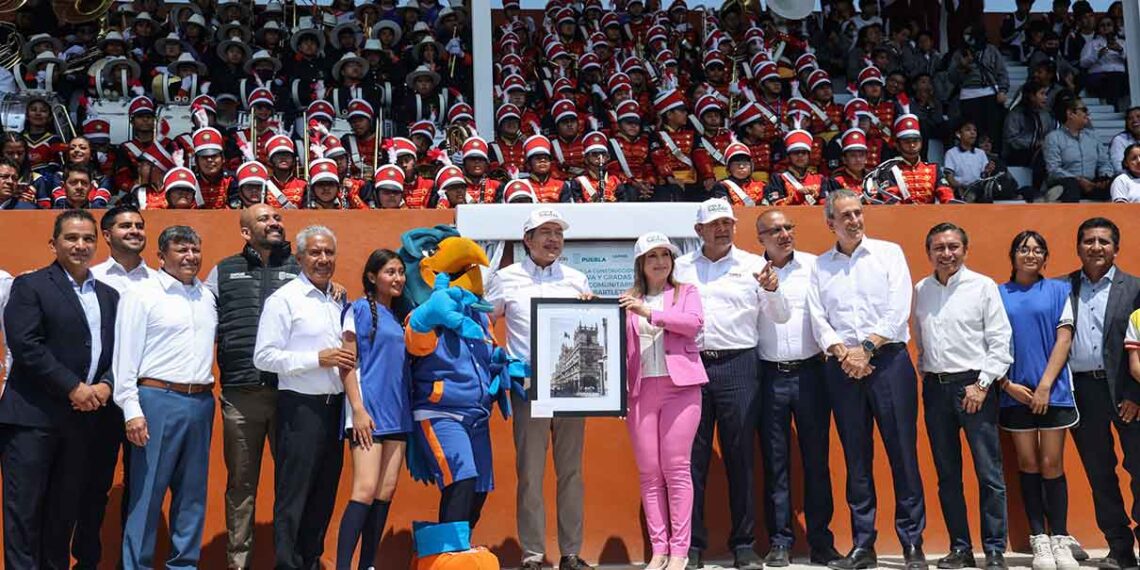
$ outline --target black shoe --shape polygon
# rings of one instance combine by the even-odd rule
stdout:
[[[836,560],[843,558],[843,557],[833,546],[822,549],[812,549],[810,556],[810,563],[816,565],[823,565],[825,566]]]
[[[1096,562],[1097,567],[1108,570],[1127,570],[1136,568],[1138,564],[1136,555],[1131,552],[1115,552],[1110,550],[1107,557],[1101,559]]]
[[[734,550],[734,567],[740,570],[762,570],[764,566],[762,561],[751,547],[741,547]]]
[[[564,556],[559,560],[558,570],[595,570],[590,565],[576,555]]]
[[[696,570],[704,568],[701,558],[701,550],[692,548],[688,552],[688,561],[686,565],[686,570]]]
[[[542,563],[538,561],[525,561],[522,565],[520,570],[542,570]]]
[[[790,563],[790,558],[789,549],[787,546],[777,545],[773,545],[770,549],[763,562],[767,567],[787,567]]]
[[[907,570],[924,570],[928,568],[928,563],[921,546],[913,545],[908,546],[904,546],[904,558],[906,562],[906,566]]]
[[[1084,550],[1076,539],[1070,536],[1068,537],[1069,541],[1070,551],[1074,559],[1079,562],[1086,561],[1090,558],[1089,554]]]
[[[937,564],[937,568],[944,570],[956,570],[968,567],[973,568],[977,567],[974,555],[971,551],[965,550],[952,550],[949,554],[938,560]]]
[[[991,551],[986,553],[985,558],[985,570],[1007,570],[1006,562],[1003,553],[999,551]]]
[[[877,556],[873,548],[866,548],[856,547],[851,550],[847,556],[834,560],[828,564],[828,567],[834,570],[864,570],[877,567]]]

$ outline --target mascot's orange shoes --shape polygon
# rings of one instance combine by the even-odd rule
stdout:
[[[413,558],[411,570],[500,570],[500,564],[496,556],[484,547],[478,547],[462,552],[452,552],[436,554],[422,558]]]

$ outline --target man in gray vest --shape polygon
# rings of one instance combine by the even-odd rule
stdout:
[[[292,255],[280,214],[270,205],[258,204],[241,211],[240,231],[246,245],[240,253],[224,259],[212,270],[206,284],[216,294],[218,307],[217,358],[221,374],[221,406],[223,417],[224,456],[227,469],[225,504],[228,537],[227,562],[229,568],[242,569],[252,567],[254,512],[264,444],[268,437],[271,455],[275,449],[275,416],[277,393],[277,375],[256,369],[252,361],[259,320],[265,300],[280,287],[300,273],[300,266]]]

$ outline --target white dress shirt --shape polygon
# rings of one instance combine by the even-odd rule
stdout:
[[[214,296],[207,291],[200,280],[195,279],[193,285],[185,285],[164,271],[155,271],[155,278],[141,282],[120,298],[117,317],[112,369],[115,380],[113,399],[123,411],[125,421],[144,416],[139,403],[137,382],[141,377],[182,384],[212,384],[217,313]]]
[[[762,271],[766,263],[762,257],[733,246],[725,256],[716,261],[709,260],[700,249],[677,258],[674,271],[675,278],[680,282],[695,285],[700,293],[704,315],[704,325],[702,333],[697,340],[703,350],[730,350],[755,348],[759,343],[761,316],[779,323],[787,323],[791,314],[781,286],[776,292],[769,292],[760,287],[752,273]]]
[[[0,335],[4,335],[4,339],[2,347],[4,351],[4,359],[2,363],[3,368],[0,371],[0,380],[5,380],[11,367],[12,358],[7,346],[3,315],[10,296],[10,291],[14,278],[6,271],[0,270]]]
[[[501,269],[490,275],[485,290],[484,299],[493,305],[495,318],[506,316],[507,340],[507,353],[526,362],[530,362],[531,298],[577,298],[581,295],[592,293],[585,274],[557,261],[546,267],[538,267],[528,255],[524,260]]]
[[[942,285],[933,275],[923,279],[915,286],[915,336],[918,353],[919,370],[923,373],[951,373],[980,370],[979,384],[986,388],[996,379],[1005,375],[1012,361],[1011,342],[1012,329],[996,283],[990,278],[972,271],[963,266]]]
[[[825,350],[836,344],[856,346],[873,334],[885,338],[887,342],[907,342],[909,338],[908,324],[913,294],[911,277],[904,253],[897,244],[865,237],[849,257],[834,247],[818,257],[808,290],[808,305],[813,327],[813,333],[820,347]]]
[[[95,374],[103,351],[102,334],[102,316],[98,298],[95,288],[95,276],[89,272],[85,281],[81,284],[76,282],[69,272],[65,272],[69,282],[81,305],[90,337],[90,362],[88,371],[85,377],[85,382],[90,385],[95,379]]]
[[[90,269],[96,279],[110,286],[122,295],[127,289],[156,275],[157,271],[149,267],[145,263],[141,263],[129,272],[117,261],[112,256]]]
[[[344,391],[338,368],[321,367],[318,354],[325,349],[341,347],[343,330],[341,318],[343,305],[332,297],[331,290],[321,292],[303,272],[268,297],[260,318],[253,359],[254,365],[260,370],[278,374],[280,389],[310,395],[340,394]]]
[[[782,268],[775,268],[780,285],[779,289],[783,294],[788,306],[790,317],[785,323],[778,323],[769,319],[761,319],[759,331],[759,353],[761,360],[775,362],[785,362],[801,360],[817,355],[821,351],[813,335],[810,316],[807,307],[807,291],[816,262],[817,256],[805,252],[795,251],[792,258]]]

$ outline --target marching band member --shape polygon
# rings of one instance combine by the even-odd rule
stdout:
[[[434,181],[421,173],[420,165],[417,161],[417,145],[409,139],[401,137],[392,139],[388,152],[389,161],[399,167],[402,172],[403,195],[402,202],[404,207],[412,209],[420,209],[428,207],[428,203],[433,190]]]
[[[767,205],[765,190],[765,181],[753,179],[753,159],[748,146],[740,142],[732,142],[725,151],[725,156],[728,164],[726,177],[717,182],[710,192],[710,198],[720,198],[728,200],[733,205],[753,206],[758,205]]]
[[[753,163],[753,171],[752,178],[758,181],[765,182],[769,180],[773,166],[772,161],[773,148],[769,138],[765,138],[765,133],[770,129],[760,107],[757,103],[748,102],[738,109],[733,118],[737,141],[749,148]]]
[[[579,110],[572,100],[566,99],[560,99],[554,103],[551,109],[551,117],[555,126],[555,135],[551,140],[551,146],[555,162],[554,170],[560,178],[568,178],[582,174],[584,170],[583,142],[580,130]]]
[[[611,175],[620,175],[631,188],[630,200],[649,200],[653,198],[656,172],[650,158],[650,137],[642,130],[642,117],[639,104],[634,99],[626,99],[617,104],[616,113],[616,127],[610,142],[612,161],[609,165]]]
[[[312,209],[346,209],[346,202],[336,164],[333,160],[326,158],[320,158],[311,162],[308,169],[309,179],[309,188],[305,202],[305,207]]]
[[[602,132],[594,131],[584,136],[585,172],[580,175],[566,181],[562,188],[560,202],[606,202],[625,201],[629,199],[627,189],[620,175],[611,175],[608,170],[609,156],[609,147],[607,138]]]
[[[201,193],[196,176],[189,168],[178,166],[167,172],[163,180],[163,189],[166,201],[164,209],[197,209],[201,197]]]
[[[880,184],[879,191],[874,198],[886,203],[927,204],[936,203],[948,203],[956,199],[939,164],[923,162],[921,156],[922,141],[919,120],[915,115],[903,114],[894,123],[894,136],[899,154],[898,162],[887,170],[885,183]]]
[[[348,105],[346,114],[352,132],[343,135],[341,141],[348,154],[351,174],[366,179],[371,178],[376,169],[380,142],[377,140],[376,117],[373,106],[367,101],[362,99],[353,99]]]
[[[393,164],[387,164],[380,167],[373,180],[373,192],[376,209],[403,209],[408,207],[406,200],[405,187],[405,171],[400,166]]]
[[[726,110],[723,103],[716,95],[706,94],[697,101],[696,108],[698,118],[701,125],[701,133],[693,152],[693,159],[701,184],[706,192],[711,190],[718,180],[727,176],[727,159],[725,152],[729,144],[733,143],[733,135],[725,125]]]
[[[541,134],[536,134],[528,138],[524,143],[526,167],[532,190],[536,196],[536,202],[549,203],[560,201],[562,190],[566,180],[557,175],[553,167],[553,154],[551,141]]]
[[[815,205],[821,203],[831,188],[830,181],[810,167],[810,156],[813,140],[812,134],[796,128],[783,137],[788,161],[787,168],[772,177],[765,188],[766,201],[772,205]]]
[[[306,181],[297,177],[297,156],[294,142],[286,135],[276,134],[265,142],[265,150],[271,175],[265,182],[265,202],[279,209],[291,209],[300,207],[304,198],[307,187]]]
[[[654,109],[661,118],[663,127],[658,131],[655,146],[651,152],[657,171],[658,185],[655,187],[653,201],[677,201],[682,199],[697,182],[697,174],[692,158],[692,152],[695,146],[696,132],[688,126],[688,113],[686,102],[679,91],[672,89],[662,93],[653,103]]]
[[[467,182],[459,168],[453,165],[446,165],[437,172],[435,179],[435,190],[433,202],[429,207],[440,209],[453,209],[460,204],[470,203],[470,197],[467,186]]]
[[[197,130],[193,135],[194,163],[197,173],[197,182],[203,202],[197,205],[198,208],[213,209],[221,209],[225,207],[228,193],[234,178],[224,170],[223,149],[223,139],[220,132],[212,127],[207,127]]]
[[[468,202],[479,203],[493,203],[497,201],[500,181],[490,179],[487,175],[489,162],[487,153],[488,147],[486,141],[477,135],[466,140],[462,146],[462,170],[466,181],[469,198]]]
[[[867,137],[863,130],[857,127],[853,127],[844,133],[840,139],[842,147],[842,165],[837,169],[831,171],[832,187],[845,189],[862,196],[864,192],[863,184],[867,169],[868,157]]]
[[[491,154],[490,165],[491,170],[500,169],[516,172],[521,171],[525,166],[524,137],[521,130],[521,120],[522,114],[519,108],[512,104],[507,103],[500,106],[496,113],[497,137],[490,145]]]
[[[265,167],[260,162],[251,161],[241,164],[236,172],[236,184],[228,200],[228,206],[232,209],[243,209],[266,201],[266,183],[268,179],[268,173]]]

